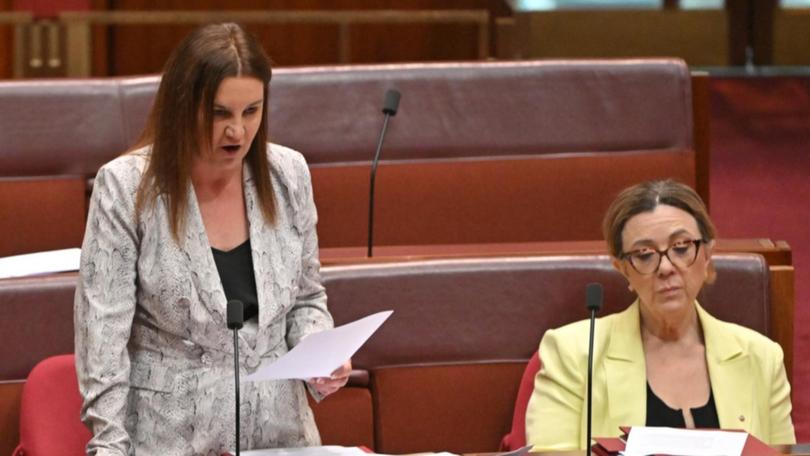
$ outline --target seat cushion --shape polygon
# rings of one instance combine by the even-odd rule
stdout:
[[[48,456],[52,455],[73,456],[84,456],[86,444],[91,439],[91,433],[80,420],[80,412],[82,403],[75,371],[73,354],[66,354],[45,359],[31,371],[23,391],[20,418],[20,446],[25,456]]]

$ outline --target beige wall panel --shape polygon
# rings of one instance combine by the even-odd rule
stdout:
[[[810,9],[788,10],[777,9],[774,13],[773,36],[773,57],[772,64],[777,65],[810,65]]]
[[[689,11],[615,11],[560,11],[529,13],[529,57],[544,58],[567,58],[669,56],[682,57],[689,65],[725,65],[729,62],[727,13],[719,10]]]

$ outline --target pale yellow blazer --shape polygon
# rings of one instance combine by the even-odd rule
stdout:
[[[786,377],[781,346],[753,330],[715,319],[696,303],[698,317],[704,333],[708,370],[721,429],[744,429],[770,445],[796,443],[791,416],[790,387]],[[584,449],[586,436],[586,386],[589,321],[584,320],[545,332],[539,350],[542,367],[535,379],[534,391],[529,402],[526,417],[526,441],[535,446],[534,451]],[[592,436],[619,436],[621,425],[644,425],[646,421],[646,376],[645,361],[641,340],[638,301],[625,311],[598,319],[596,327],[592,399],[593,403]]]

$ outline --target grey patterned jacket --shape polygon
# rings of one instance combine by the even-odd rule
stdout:
[[[74,313],[76,368],[83,400],[82,418],[94,434],[86,450],[89,455],[217,455],[234,446],[233,336],[226,326],[226,301],[194,193],[190,191],[185,229],[180,245],[173,240],[165,200],[160,199],[136,221],[134,210],[135,194],[150,152],[147,147],[116,159],[102,167],[96,177],[82,250],[80,277],[76,292]],[[253,331],[240,331],[240,366],[245,372],[253,372],[263,359],[281,356],[307,335],[333,326],[326,305],[326,297],[320,278],[315,211],[308,168],[300,153],[277,145],[267,146],[278,211],[277,223],[271,227],[264,220],[249,168],[245,166],[243,180],[259,306],[258,324]],[[320,440],[301,380],[241,384],[241,448],[317,445]]]

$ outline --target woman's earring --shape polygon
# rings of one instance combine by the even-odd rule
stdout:
[[[634,292],[633,286],[630,284],[629,283],[627,287],[630,292]]]

